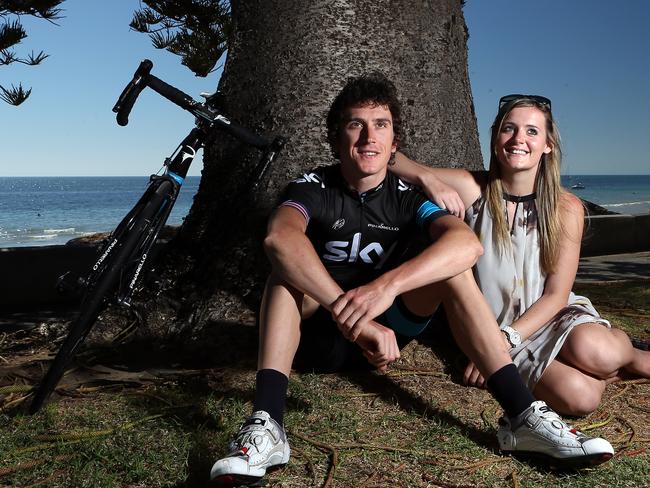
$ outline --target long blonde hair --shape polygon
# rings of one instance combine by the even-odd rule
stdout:
[[[510,242],[508,225],[506,217],[506,209],[503,196],[504,190],[501,177],[501,167],[496,153],[495,142],[502,128],[503,121],[514,108],[521,107],[534,107],[538,109],[544,114],[546,122],[547,144],[551,149],[550,153],[542,154],[535,179],[536,204],[538,213],[538,219],[540,243],[540,262],[543,271],[547,274],[553,271],[558,258],[560,235],[561,231],[559,205],[562,191],[560,179],[561,152],[559,131],[553,119],[550,107],[531,98],[523,97],[511,101],[503,105],[499,110],[491,129],[491,152],[487,186],[485,191],[487,204],[494,221],[494,230],[497,244],[502,253],[510,249]]]

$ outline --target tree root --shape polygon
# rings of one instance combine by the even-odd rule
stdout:
[[[16,473],[16,472],[30,470],[37,467],[50,462],[59,462],[66,461],[74,457],[74,455],[66,454],[68,455],[60,455],[50,459],[41,459],[28,462],[20,463],[16,465],[0,469],[0,478],[6,476]]]
[[[513,488],[519,488],[519,483],[517,474],[517,470],[514,470],[510,475],[511,481],[512,479]]]
[[[601,417],[608,416],[604,420],[598,421],[590,424],[580,423],[576,424],[576,428],[581,431],[586,431],[593,430],[606,425],[610,423],[614,419],[613,415],[604,411],[601,413]]]
[[[417,450],[370,443],[329,444],[315,440],[309,437],[291,430],[290,435],[298,438],[316,447],[321,450],[331,454],[331,459],[326,478],[322,486],[323,488],[330,487],[333,480],[335,470],[338,466],[338,451],[352,449],[368,449],[379,450],[398,453],[410,454],[418,457],[422,457],[422,452]],[[509,461],[509,457],[489,457],[466,465],[448,467],[447,470],[467,470],[472,472],[484,467],[497,463]],[[465,457],[458,455],[453,455],[441,453],[435,453],[436,460],[425,460],[419,461],[423,464],[440,464],[440,459],[466,461]],[[445,486],[461,488],[468,485],[443,484],[439,486]],[[440,480],[435,480],[431,479],[434,483],[439,484]]]
[[[317,441],[301,434],[292,431],[290,435],[297,437],[302,440],[313,445],[321,450],[331,453],[331,461],[328,469],[326,478],[321,488],[328,488],[332,486],[333,478],[336,469],[338,465],[338,452],[335,447],[325,443]]]
[[[430,482],[441,488],[476,488],[476,485],[456,484],[442,480],[431,475],[426,474],[422,476],[425,481]]]
[[[621,455],[624,450],[630,447],[634,440],[636,436],[636,431],[632,423],[623,417],[617,416],[616,419],[620,422],[625,425],[630,429],[629,438],[623,444],[618,447],[618,451],[615,456]],[[629,434],[623,434],[619,439],[628,435]],[[622,440],[618,440],[614,442],[617,444]]]
[[[447,467],[446,469],[451,471],[456,470],[467,470],[471,472],[475,472],[479,469],[489,465],[503,462],[510,461],[510,458],[506,457],[494,457],[485,459],[472,463],[462,466],[455,466]]]
[[[435,370],[404,367],[400,367],[388,371],[385,376],[392,377],[417,376],[431,376],[444,378],[448,377],[448,374]]]
[[[304,459],[307,465],[307,470],[312,480],[312,484],[315,486],[317,482],[317,476],[315,468],[313,463],[310,457],[304,452],[292,446],[292,454],[296,455],[296,456]]]
[[[15,384],[13,385],[8,385],[0,388],[0,395],[14,393],[20,393],[29,392],[33,389],[33,385]]]
[[[44,443],[11,451],[12,454],[22,454],[30,452],[34,452],[77,443],[87,440],[92,440],[114,434],[120,431],[129,430],[140,424],[163,417],[167,414],[165,413],[158,413],[160,414],[151,415],[136,421],[126,423],[113,428],[95,431],[66,433],[50,435],[40,435],[35,437],[36,440],[43,441]],[[163,409],[166,410],[184,408],[188,408],[190,405],[183,405]]]

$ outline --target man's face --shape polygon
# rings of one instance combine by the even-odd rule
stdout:
[[[396,152],[396,144],[394,140],[393,123],[392,115],[387,106],[368,104],[360,106],[351,107],[344,110],[339,137],[339,149],[340,158],[345,174],[355,179],[359,179],[374,175],[380,175],[382,180],[392,153]]]

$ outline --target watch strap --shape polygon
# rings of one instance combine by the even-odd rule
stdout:
[[[515,347],[520,345],[522,341],[521,340],[521,335],[515,329],[508,325],[501,326],[501,330],[505,335],[507,339],[511,346],[511,347]]]

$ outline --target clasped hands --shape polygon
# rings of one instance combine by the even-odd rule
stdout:
[[[399,348],[393,330],[378,323],[374,319],[388,309],[395,299],[395,295],[376,284],[371,283],[366,285],[353,289],[339,296],[332,304],[332,316],[344,337],[349,340],[359,345],[368,361],[380,371],[385,372],[389,364],[400,358]]]

